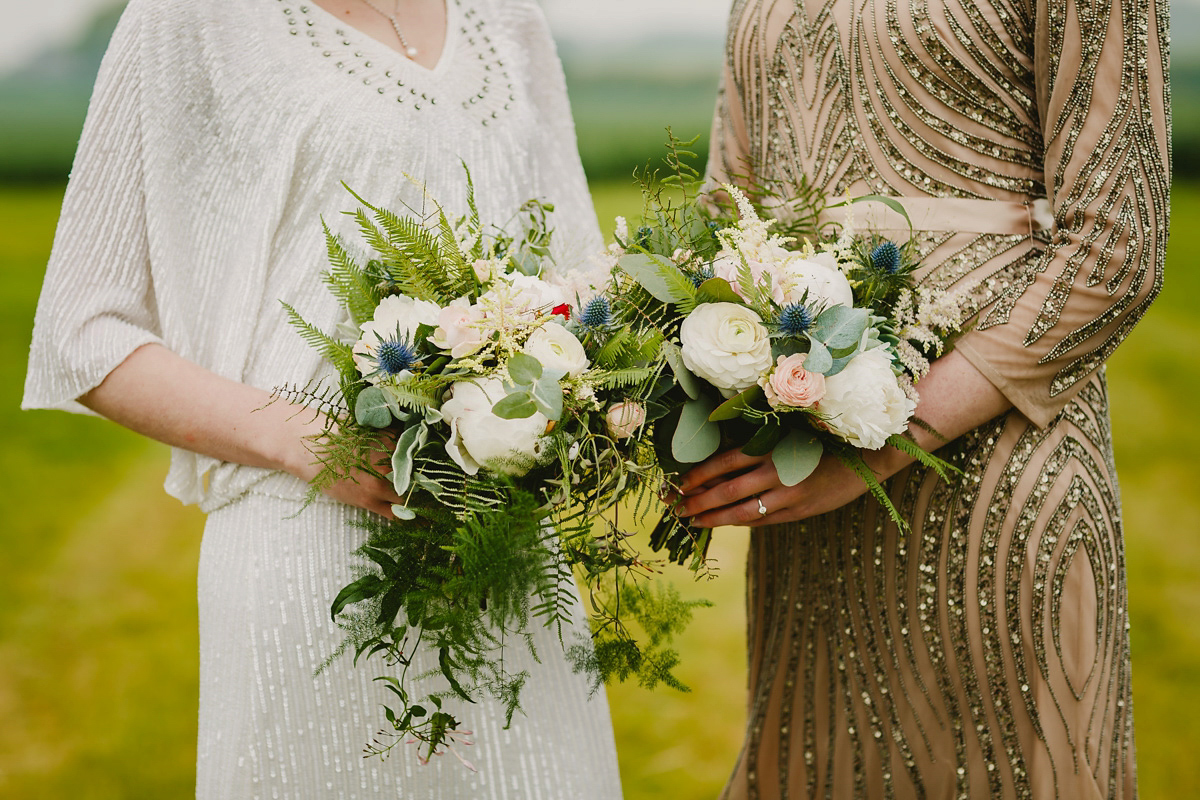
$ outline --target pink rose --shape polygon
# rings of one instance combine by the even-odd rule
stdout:
[[[742,265],[741,257],[736,253],[723,251],[712,264],[714,276],[727,280],[736,294],[745,299],[747,294],[740,285],[739,278]],[[746,263],[756,284],[763,284],[764,275],[770,276],[772,282],[771,293],[776,302],[784,303],[784,288],[777,262],[768,263],[747,257]]]
[[[771,407],[783,406],[805,408],[813,406],[826,395],[826,383],[824,375],[806,370],[803,366],[808,354],[793,354],[786,356],[779,356],[774,370],[762,383],[765,395]]]
[[[646,409],[642,404],[629,401],[615,404],[607,410],[606,418],[609,429],[616,439],[625,439],[630,437],[646,422]]]
[[[462,296],[438,312],[438,326],[430,338],[434,345],[440,349],[449,351],[453,358],[460,358],[472,353],[484,344],[485,337],[480,325],[484,313],[479,307],[471,304],[468,298]]]

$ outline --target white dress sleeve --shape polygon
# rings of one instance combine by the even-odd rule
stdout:
[[[106,376],[140,346],[161,341],[150,273],[143,183],[140,27],[137,2],[123,14],[102,64],[69,181],[36,315],[22,408],[53,408],[88,413],[75,399],[100,384]]]
[[[575,127],[568,97],[564,72],[548,23],[540,6],[532,0],[504,0],[503,11],[528,63],[523,73],[529,82],[527,89],[537,116],[543,147],[529,156],[539,194],[552,200],[556,207],[552,220],[556,231],[552,240],[552,251],[561,276],[570,284],[606,279],[607,275],[601,274],[595,257],[601,250],[602,240],[579,153]]]

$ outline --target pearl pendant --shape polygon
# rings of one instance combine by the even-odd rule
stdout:
[[[415,58],[419,52],[417,48],[409,46],[406,50],[406,55],[410,58]]]

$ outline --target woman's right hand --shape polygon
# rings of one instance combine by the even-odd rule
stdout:
[[[396,519],[391,507],[394,504],[403,504],[404,500],[397,494],[390,480],[382,478],[363,470],[356,469],[346,477],[323,490],[323,494],[339,502],[375,513],[390,519]],[[298,447],[285,470],[309,484],[323,468],[313,450],[315,439],[323,430],[323,421],[317,420],[309,424],[297,443]],[[377,453],[376,465],[379,472],[385,475],[390,473],[390,451],[381,447]],[[384,443],[394,445],[389,436]]]

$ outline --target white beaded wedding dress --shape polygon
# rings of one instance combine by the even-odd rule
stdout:
[[[84,410],[76,401],[141,345],[156,342],[228,378],[266,389],[321,378],[327,367],[285,323],[280,300],[329,330],[337,320],[337,306],[319,280],[325,264],[321,221],[354,240],[353,221],[339,212],[356,207],[343,182],[370,202],[392,208],[423,203],[415,179],[453,213],[465,212],[464,163],[471,169],[483,218],[505,225],[524,201],[537,196],[554,203],[558,264],[570,269],[600,242],[578,155],[560,64],[535,0],[447,0],[447,42],[438,65],[426,69],[304,0],[131,0],[110,46],[95,91],[67,193],[35,325],[24,407]],[[507,731],[499,704],[446,706],[473,730],[476,743],[465,755],[479,768],[474,774],[447,756],[423,768],[404,746],[387,760],[363,759],[362,750],[381,722],[383,690],[346,659],[313,676],[342,638],[327,613],[332,596],[353,576],[359,512],[325,499],[303,508],[304,485],[288,475],[222,462],[175,450],[166,490],[208,512],[199,567],[200,695],[197,795],[202,800],[261,798],[490,798],[510,800],[604,800],[621,797],[612,730],[604,692],[589,697],[588,678],[571,672],[554,631],[536,635],[541,664],[512,647],[513,668],[530,670],[523,708]]]

